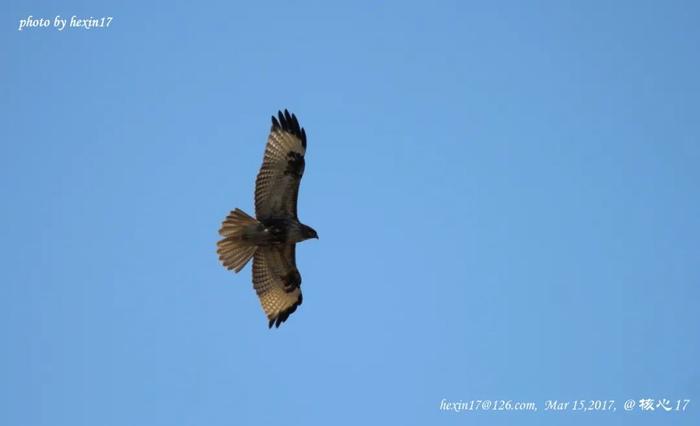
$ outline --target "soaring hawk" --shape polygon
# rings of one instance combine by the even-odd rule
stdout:
[[[278,327],[302,304],[301,276],[296,266],[295,253],[296,243],[312,238],[318,238],[315,230],[299,221],[297,214],[297,201],[300,182],[305,168],[304,158],[307,142],[305,130],[301,128],[295,115],[286,111],[278,113],[278,117],[272,116],[272,125],[264,155],[263,163],[257,176],[255,190],[255,219],[236,207],[223,222],[219,232],[223,238],[217,243],[217,252],[222,263],[229,270],[233,269],[237,274],[253,257],[253,285],[269,321],[269,327]]]

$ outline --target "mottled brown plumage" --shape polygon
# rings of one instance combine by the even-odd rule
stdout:
[[[239,272],[253,257],[253,284],[269,322],[269,327],[278,326],[288,318],[302,302],[301,277],[296,266],[295,253],[296,243],[311,238],[318,238],[316,231],[298,221],[297,204],[299,185],[305,168],[306,136],[305,130],[301,128],[295,115],[285,111],[272,118],[272,124],[261,168],[256,178],[255,197],[256,219],[237,209],[233,210],[224,221],[219,232],[223,238],[217,243],[219,258],[225,267]]]

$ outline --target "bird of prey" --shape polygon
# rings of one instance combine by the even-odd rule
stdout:
[[[299,187],[305,166],[304,158],[307,142],[305,130],[300,126],[296,116],[285,109],[284,113],[278,111],[278,117],[272,116],[272,125],[265,150],[263,162],[256,179],[255,192],[255,219],[236,207],[223,222],[219,232],[223,238],[217,243],[217,252],[224,267],[237,273],[253,258],[252,276],[254,288],[269,321],[268,327],[279,326],[302,304],[301,277],[296,265],[295,252],[297,242],[319,237],[315,230],[299,221],[297,214],[297,203]]]

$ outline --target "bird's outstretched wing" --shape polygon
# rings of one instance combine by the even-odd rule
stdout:
[[[295,244],[260,247],[255,254],[253,264],[253,281],[254,287],[269,321],[270,328],[273,324],[277,327],[293,313],[302,302],[301,283],[301,277],[296,267],[295,256]]]
[[[278,113],[278,118],[272,116],[272,126],[266,147],[262,166],[257,176],[255,192],[255,206],[257,219],[275,216],[290,216],[297,217],[297,202],[299,186],[304,170],[305,165],[306,137],[305,130],[301,128],[295,115],[286,111]]]

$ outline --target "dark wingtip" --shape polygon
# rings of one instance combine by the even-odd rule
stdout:
[[[297,302],[286,310],[281,312],[276,316],[271,318],[268,324],[268,328],[271,329],[273,325],[277,328],[288,319],[290,315],[296,311],[298,307],[302,304],[303,298],[302,294],[300,292]]]
[[[282,124],[283,128],[285,124],[285,118],[282,112],[283,111],[278,111],[278,118],[279,122]]]
[[[307,139],[306,138],[306,134],[304,128],[300,127],[297,117],[286,109],[285,108],[284,112],[278,110],[278,117],[276,118],[272,116],[273,129],[279,128],[290,133],[294,135],[300,139],[304,148],[306,148]]]

